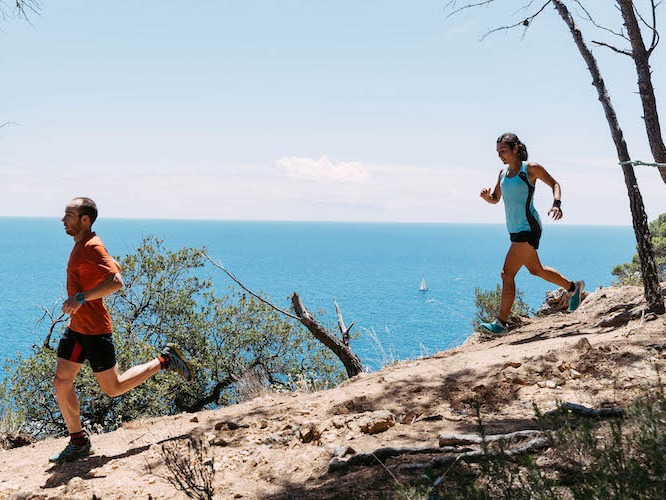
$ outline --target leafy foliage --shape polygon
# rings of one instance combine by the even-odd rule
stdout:
[[[134,253],[118,259],[126,287],[106,299],[106,303],[114,322],[114,342],[120,372],[154,358],[165,343],[174,342],[186,351],[196,369],[195,381],[188,384],[171,372],[161,372],[122,396],[110,398],[100,390],[87,363],[74,382],[84,422],[103,430],[114,430],[124,421],[141,417],[173,414],[183,411],[196,411],[236,402],[240,394],[236,386],[250,375],[270,389],[290,389],[301,386],[304,378],[312,388],[326,387],[342,379],[342,370],[333,354],[316,341],[299,324],[284,317],[260,301],[241,293],[230,293],[220,298],[215,294],[210,279],[202,277],[205,260],[204,250],[187,248],[175,251],[166,249],[162,241],[150,236],[144,239]],[[2,413],[20,411],[34,434],[49,435],[65,430],[52,389],[52,382],[56,358],[54,338],[51,345],[35,347],[32,354],[11,359],[5,369],[10,372],[0,393],[3,402]]]
[[[666,213],[662,213],[658,218],[649,224],[651,239],[654,250],[654,255],[660,281],[666,280]],[[642,285],[641,266],[640,259],[637,252],[632,258],[632,262],[616,265],[611,272],[616,278],[616,284],[621,285]]]
[[[501,295],[502,289],[499,283],[494,290],[484,291],[479,288],[475,288],[475,305],[477,309],[473,324],[474,328],[477,329],[480,323],[491,322],[497,317],[501,302]],[[521,324],[522,318],[529,317],[529,306],[525,303],[523,292],[517,290],[514,303],[512,307],[508,322],[514,324]]]

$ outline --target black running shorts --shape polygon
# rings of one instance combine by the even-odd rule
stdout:
[[[523,232],[510,233],[510,240],[513,242],[526,242],[530,244],[534,249],[538,249],[541,236],[541,231],[521,231]]]
[[[58,357],[77,363],[82,363],[87,359],[90,363],[93,372],[101,372],[113,367],[116,363],[115,351],[112,339],[112,334],[92,335],[84,335],[67,328],[60,341],[58,347]]]

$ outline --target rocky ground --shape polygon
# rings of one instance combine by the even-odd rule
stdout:
[[[298,498],[376,498],[419,473],[408,467],[439,456],[440,435],[475,434],[477,423],[473,402],[480,398],[487,434],[502,433],[536,428],[534,405],[545,412],[563,401],[596,408],[623,406],[637,394],[644,383],[656,380],[656,368],[666,362],[666,318],[641,315],[642,289],[634,287],[601,289],[589,295],[575,313],[558,313],[531,319],[505,337],[489,340],[477,334],[460,347],[423,359],[393,364],[378,372],[360,375],[328,391],[297,394],[267,394],[242,404],[218,410],[128,423],[115,432],[92,436],[96,452],[88,458],[65,465],[48,464],[48,457],[66,446],[66,439],[50,439],[19,448],[0,451],[0,498],[33,499],[84,499],[187,498],[170,481],[163,450],[184,450],[192,435],[206,443],[203,462],[213,465],[214,498],[275,499]],[[424,453],[381,454],[383,448],[423,449]],[[372,452],[386,459],[362,460]],[[364,465],[351,465],[344,463],[355,458]]]

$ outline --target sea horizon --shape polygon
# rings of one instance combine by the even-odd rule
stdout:
[[[410,359],[459,345],[473,333],[474,289],[491,290],[500,282],[500,271],[509,242],[503,223],[420,223],[398,222],[183,220],[102,218],[94,226],[112,255],[122,256],[132,252],[145,236],[151,235],[163,240],[166,249],[205,247],[210,257],[223,263],[248,289],[288,309],[287,297],[298,291],[308,309],[329,323],[335,324],[334,300],[338,301],[347,325],[354,321],[360,337],[352,343],[365,365],[373,369],[388,361]],[[57,306],[64,296],[66,264],[73,242],[55,217],[11,217],[0,217],[0,228],[6,236],[0,244],[0,274],[3,284],[0,294],[0,357],[26,352],[43,338],[43,326],[36,325],[43,307]],[[571,279],[585,279],[589,291],[612,283],[612,266],[630,261],[636,249],[632,228],[627,226],[546,225],[539,254],[544,265],[554,267]],[[532,310],[538,308],[552,285],[521,270],[516,283]],[[222,294],[236,285],[219,270],[207,266],[206,275],[211,275],[216,292]],[[425,293],[418,290],[423,275],[429,288]],[[372,340],[373,335],[383,347],[379,348]],[[34,245],[36,235],[41,245]]]

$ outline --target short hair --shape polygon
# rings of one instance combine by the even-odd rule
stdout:
[[[88,216],[91,222],[91,227],[97,218],[98,214],[97,207],[95,203],[92,199],[85,197],[77,197],[72,200],[72,202],[77,202],[77,207],[79,212],[79,216]]]

